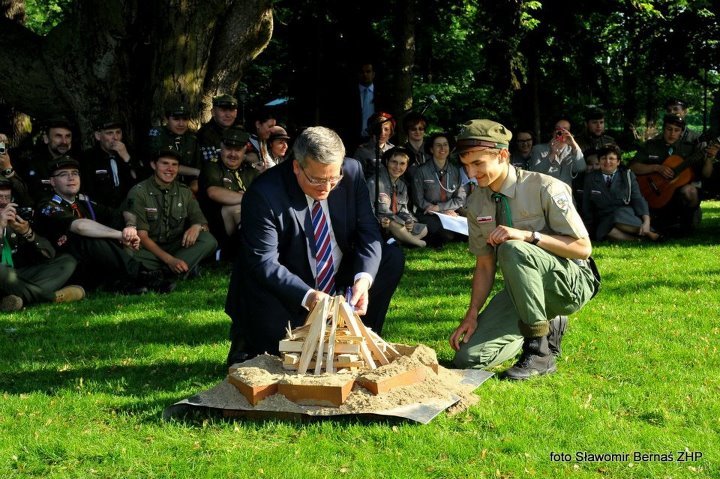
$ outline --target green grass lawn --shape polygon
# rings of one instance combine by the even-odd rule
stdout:
[[[228,320],[222,310],[228,279],[227,269],[212,270],[202,278],[182,283],[171,296],[124,297],[98,293],[82,303],[36,307],[0,317],[0,477],[146,477],[429,478],[703,478],[720,477],[720,357],[718,350],[720,307],[720,246],[720,202],[705,203],[703,228],[696,238],[662,244],[596,245],[593,252],[604,279],[602,292],[580,312],[572,316],[556,375],[519,384],[490,379],[477,390],[479,404],[456,416],[441,415],[428,425],[327,420],[319,422],[198,420],[189,422],[163,422],[163,408],[216,384],[225,377]],[[447,338],[466,310],[473,259],[461,243],[440,251],[408,251],[405,275],[389,312],[384,336],[391,341],[430,344],[444,363],[453,357]],[[583,453],[629,455],[627,460],[599,462],[581,461]],[[635,460],[634,453],[672,454],[673,462]],[[680,454],[688,451],[702,453],[702,457]]]

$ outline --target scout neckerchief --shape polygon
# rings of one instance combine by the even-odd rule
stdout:
[[[3,228],[3,243],[2,252],[1,256],[0,263],[8,266],[12,268],[14,265],[12,257],[12,250],[10,246],[9,239],[7,233],[7,228]]]
[[[513,226],[511,212],[507,196],[501,193],[492,193],[491,198],[495,201],[496,207],[496,223],[499,227],[499,225]]]

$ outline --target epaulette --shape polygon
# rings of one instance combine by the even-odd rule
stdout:
[[[57,194],[55,194],[51,199],[50,201],[59,204],[57,205],[61,205],[63,201],[63,199]]]

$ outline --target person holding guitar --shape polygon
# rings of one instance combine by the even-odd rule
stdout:
[[[637,175],[640,188],[650,207],[653,221],[662,230],[676,230],[680,234],[688,234],[700,223],[700,199],[698,183],[702,178],[707,178],[712,174],[713,159],[718,151],[718,142],[713,142],[707,147],[702,144],[692,143],[681,139],[686,127],[684,119],[677,114],[667,114],[663,120],[662,136],[650,140],[639,150],[628,167]]]

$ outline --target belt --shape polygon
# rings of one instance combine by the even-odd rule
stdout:
[[[586,260],[576,259],[571,259],[571,261],[581,267],[588,267],[588,264]]]

